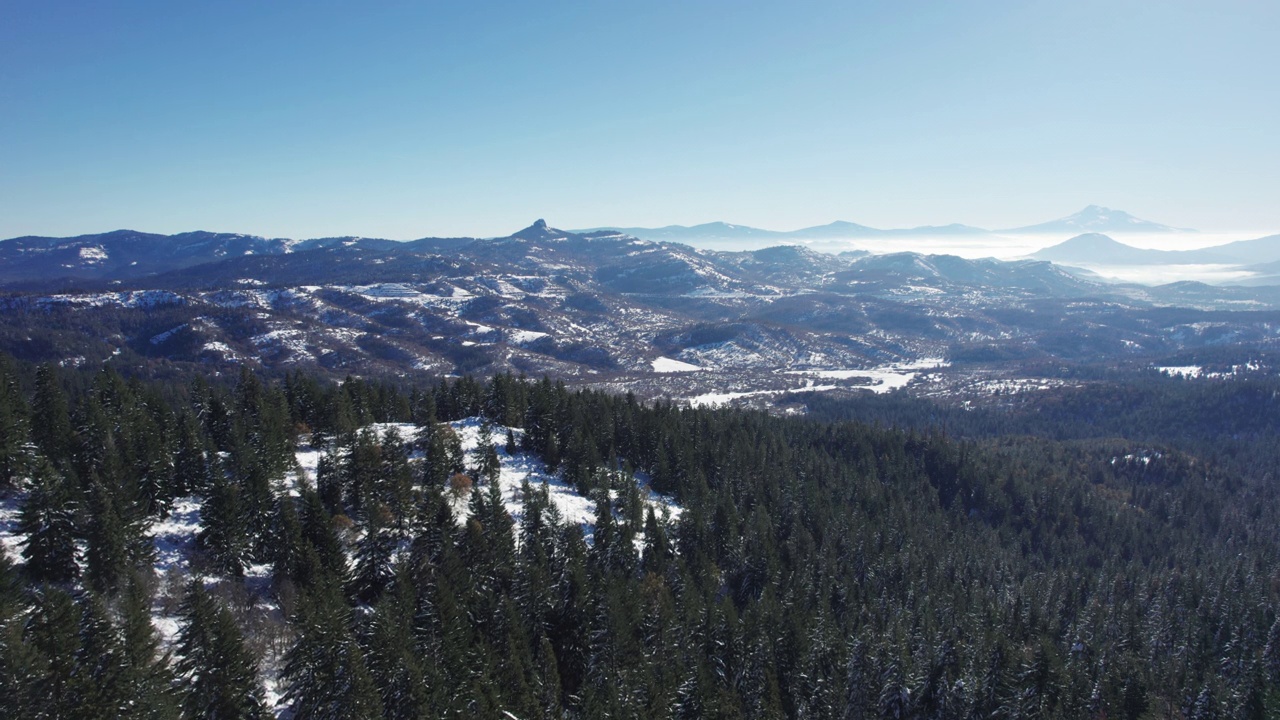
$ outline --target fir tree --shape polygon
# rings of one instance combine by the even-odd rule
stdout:
[[[302,490],[302,506],[301,519],[303,536],[314,550],[320,565],[329,578],[337,582],[345,582],[348,571],[346,555],[342,543],[335,530],[332,519],[318,493],[305,486]]]

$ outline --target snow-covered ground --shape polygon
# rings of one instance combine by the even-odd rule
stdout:
[[[199,526],[200,510],[200,499],[194,496],[187,496],[176,500],[167,518],[152,525],[149,531],[156,548],[156,573],[162,575],[173,567],[185,571],[188,566],[189,553],[194,543],[194,539]]]
[[[779,395],[795,392],[820,392],[841,389],[860,389],[878,393],[886,393],[906,386],[919,375],[920,371],[945,367],[950,364],[940,358],[925,358],[912,361],[892,364],[870,369],[811,369],[787,370],[782,374],[806,377],[804,385],[779,389],[769,389],[735,392],[713,392],[685,398],[692,407],[714,407],[728,404],[737,399],[745,397]],[[872,384],[862,385],[817,384],[814,379],[847,380],[858,378],[870,380]]]
[[[575,487],[558,474],[548,473],[542,461],[526,453],[517,451],[514,455],[507,454],[504,448],[508,427],[490,426],[490,440],[497,449],[501,465],[498,481],[501,491],[504,506],[515,522],[517,531],[524,518],[524,499],[521,492],[522,482],[527,480],[531,488],[536,489],[545,483],[550,500],[566,523],[575,523],[581,526],[588,543],[593,539],[595,521],[595,501],[580,494]],[[476,417],[450,423],[451,427],[458,433],[469,468],[478,464],[477,451],[481,441],[483,423]],[[682,510],[672,498],[654,493],[642,473],[633,478],[639,485],[646,504],[652,507],[658,517],[668,516],[672,522],[677,521]],[[455,504],[454,509],[460,521],[464,521],[469,509],[465,498],[460,498]],[[523,433],[521,429],[511,428],[512,433],[518,443]],[[473,492],[482,490],[483,484],[476,486]]]
[[[864,388],[876,393],[885,393],[906,386],[915,378],[920,370],[942,368],[950,364],[940,358],[923,358],[917,360],[869,369],[811,370],[800,370],[788,371],[788,374],[803,375],[829,379],[843,379],[862,378],[873,380],[875,383]]]
[[[1228,370],[1212,371],[1206,372],[1204,367],[1199,365],[1171,366],[1157,366],[1152,369],[1171,377],[1194,378],[1207,378],[1224,379],[1257,372],[1263,368],[1262,364],[1255,360],[1252,360],[1242,364],[1233,364]]]
[[[1156,367],[1155,369],[1164,374],[1175,377],[1195,378],[1200,376],[1202,372],[1202,367],[1195,365],[1187,366],[1174,366]]]
[[[716,407],[726,405],[739,398],[755,396],[778,395],[793,392],[820,392],[834,390],[841,386],[835,385],[817,385],[810,381],[801,387],[776,390],[762,390],[738,392],[714,393],[707,393],[689,398],[686,401],[693,407]]]
[[[22,538],[18,535],[17,528],[20,510],[25,494],[16,492],[0,498],[0,552],[6,552],[10,560],[16,563],[21,561],[21,545]]]
[[[534,490],[546,483],[549,498],[565,522],[580,524],[589,543],[593,534],[595,521],[595,501],[581,494],[558,473],[549,473],[540,459],[521,451],[509,455],[504,448],[509,429],[518,444],[524,430],[489,424],[489,440],[496,447],[500,462],[499,484],[504,506],[515,522],[517,531],[524,517],[524,499],[521,493],[521,485],[525,480]],[[447,423],[458,435],[464,454],[466,467],[477,467],[480,459],[478,453],[485,424],[477,417]],[[653,492],[645,475],[641,473],[634,477],[642,492],[642,496],[659,517],[668,516],[672,522],[677,521],[682,510],[672,498]],[[296,454],[299,467],[310,483],[315,484],[317,465],[325,450],[302,444]],[[369,427],[381,437],[394,428],[404,443],[412,442],[422,428],[410,423],[379,423]],[[460,523],[464,523],[469,513],[468,494],[454,499],[453,509]],[[296,495],[296,476],[292,471],[286,477],[284,491]],[[477,482],[472,491],[481,491],[485,486],[483,482]],[[410,459],[421,458],[420,453],[415,453]]]

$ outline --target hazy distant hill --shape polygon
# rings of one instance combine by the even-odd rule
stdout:
[[[964,235],[990,235],[990,230],[959,224],[883,229],[846,221],[836,221],[831,223],[788,231],[775,231],[721,222],[714,222],[691,226],[674,225],[655,228],[633,227],[617,227],[597,228],[593,231],[604,230],[623,233],[647,240],[679,242],[690,244],[769,240],[787,241],[955,236]],[[593,232],[585,230],[576,232]]]
[[[786,234],[789,238],[800,239],[850,238],[857,237],[875,238],[892,237],[931,237],[961,235],[989,235],[990,231],[980,228],[959,224],[952,224],[941,226],[921,226],[912,228],[884,229],[870,227],[843,221],[837,221],[829,224],[792,231]]]
[[[1207,248],[1179,251],[1137,248],[1117,241],[1102,233],[1086,233],[1034,253],[1031,257],[1063,264],[1106,265],[1150,265],[1197,264],[1254,265],[1280,261],[1280,235],[1235,242]]]
[[[785,238],[789,233],[767,230],[722,222],[712,222],[692,226],[672,225],[656,228],[634,227],[630,228],[614,227],[605,227],[574,231],[578,233],[587,233],[601,231],[611,231],[623,233],[647,240],[692,243],[709,240],[719,241],[730,240],[756,240],[768,238]]]
[[[1103,233],[1180,233],[1197,231],[1174,227],[1138,218],[1124,211],[1091,205],[1076,213],[1056,220],[1029,226],[994,231],[958,223],[936,226],[931,225],[908,228],[878,228],[842,220],[823,225],[808,227],[790,231],[774,231],[723,222],[714,222],[690,226],[672,225],[654,228],[638,227],[608,227],[594,229],[615,231],[650,240],[683,242],[691,244],[769,239],[784,240],[857,239],[919,237],[977,236],[1000,234]]]

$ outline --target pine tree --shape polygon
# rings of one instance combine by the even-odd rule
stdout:
[[[539,639],[535,680],[535,697],[541,716],[549,718],[561,717],[563,713],[561,696],[562,690],[555,651],[548,637],[544,633]]]
[[[370,604],[377,600],[389,584],[393,576],[392,557],[395,546],[395,538],[389,528],[384,527],[384,519],[375,515],[369,520],[365,534],[357,544],[355,556],[355,567],[349,590],[350,594],[359,603]]]
[[[218,571],[234,577],[242,577],[250,552],[247,522],[240,496],[239,488],[224,477],[216,476],[213,480],[201,509],[200,528],[197,538],[200,547]]]
[[[381,442],[380,463],[378,470],[375,492],[378,500],[386,509],[390,510],[398,534],[405,534],[407,520],[412,510],[413,499],[413,471],[409,462],[409,449],[396,428],[392,427],[384,435]]]
[[[374,511],[382,466],[382,447],[371,428],[364,428],[357,435],[343,467],[343,493],[342,504],[353,517],[363,518]]]
[[[371,679],[378,689],[382,702],[382,716],[391,720],[418,720],[431,717],[429,708],[431,688],[427,686],[426,675],[415,651],[412,629],[416,600],[411,577],[406,567],[398,568],[392,591],[384,596],[375,609],[370,620],[367,659]]]
[[[496,446],[492,442],[490,426],[486,423],[482,425],[479,435],[479,444],[477,448],[479,459],[478,476],[485,482],[495,484],[500,474],[501,465]]]
[[[18,571],[10,559],[7,552],[0,552],[0,695],[4,700],[7,711],[15,717],[33,717],[37,708],[36,680],[39,676],[40,664],[36,651],[24,639],[23,635],[28,606]]]
[[[303,536],[314,550],[321,567],[332,581],[345,582],[348,572],[346,555],[341,541],[335,531],[332,519],[318,493],[305,486],[302,490],[302,508],[301,517]]]
[[[1269,681],[1273,684],[1280,685],[1280,617],[1276,618],[1270,628],[1263,651],[1262,658],[1263,668]]]
[[[180,610],[183,625],[179,634],[175,670],[183,697],[182,704],[185,715],[193,718],[222,719],[227,718],[263,720],[268,717],[263,696],[262,686],[257,677],[257,663],[245,646],[242,635],[230,611],[218,604],[203,588],[203,582],[197,578],[191,582]]]
[[[169,668],[168,655],[161,656],[159,638],[151,622],[150,601],[141,578],[135,575],[123,593],[119,611],[121,617],[119,662],[126,702],[121,717],[155,720],[179,717],[179,699],[173,689],[173,675]]]
[[[648,507],[645,516],[642,564],[644,572],[659,575],[664,575],[672,553],[666,528],[659,523],[652,507]]]
[[[346,472],[340,451],[335,441],[329,445],[321,455],[317,463],[316,478],[316,490],[328,514],[346,514],[344,503],[344,485]]]
[[[77,717],[89,719],[113,720],[122,716],[129,700],[120,661],[120,640],[100,596],[90,591],[80,598],[81,612],[80,641],[75,661],[76,666],[70,690]]]
[[[28,411],[19,388],[16,370],[13,361],[6,355],[0,353],[0,489],[14,488],[26,471],[29,459],[25,445],[29,436],[28,431]]]
[[[25,536],[23,554],[26,564],[26,573],[33,583],[67,584],[79,575],[77,559],[79,553],[75,541],[75,503],[64,479],[43,459],[36,464],[32,479],[32,488],[22,508],[19,523],[19,533]]]
[[[307,551],[312,550],[306,542],[294,499],[286,495],[278,499],[271,532],[273,555],[271,559],[273,566],[273,581],[279,591],[284,584],[306,584],[312,579],[311,574],[319,568],[308,568]]]
[[[113,499],[101,483],[95,480],[89,489],[88,497],[89,513],[86,579],[95,591],[105,594],[115,593],[130,567],[125,526],[116,511]]]
[[[422,481],[424,485],[444,486],[452,475],[464,471],[464,457],[460,439],[455,431],[445,423],[439,423],[429,429],[425,428],[426,444]]]
[[[70,467],[72,430],[67,397],[60,383],[55,367],[49,364],[39,366],[36,374],[35,391],[31,408],[31,439],[42,454],[57,468],[64,472]]]
[[[30,666],[33,671],[30,676],[33,686],[30,717],[68,718],[77,717],[76,698],[73,691],[81,640],[80,626],[82,619],[80,611],[67,591],[51,586],[46,586],[33,593],[33,611],[27,624],[24,640],[32,652]]]
[[[173,470],[169,495],[173,497],[204,493],[208,487],[211,477],[208,449],[206,439],[195,418],[190,412],[182,412],[178,419],[173,460]]]
[[[296,720],[363,720],[381,717],[381,699],[367,668],[362,650],[351,633],[349,611],[336,588],[317,587],[301,604],[296,624],[298,631],[297,641],[287,654],[281,676],[288,686],[284,695]]]

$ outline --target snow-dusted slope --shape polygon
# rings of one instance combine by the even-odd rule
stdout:
[[[525,510],[520,486],[526,481],[535,488],[545,485],[550,499],[566,523],[579,523],[589,544],[592,540],[596,520],[594,500],[583,496],[557,473],[548,472],[542,460],[521,451],[509,455],[504,449],[508,429],[518,441],[523,430],[485,424],[477,417],[448,423],[460,438],[468,467],[477,466],[482,432],[487,428],[492,443],[497,447],[501,467],[498,479],[505,507],[515,522],[517,539]],[[177,499],[165,518],[154,523],[147,532],[156,545],[155,575],[159,584],[153,611],[153,622],[167,651],[175,645],[180,628],[176,601],[190,570],[191,555],[200,525],[201,498],[191,496]],[[265,564],[246,567],[245,584],[254,603],[252,615],[263,623],[282,622],[281,610],[269,593],[271,567]],[[17,528],[20,509],[26,494],[18,492],[0,499],[0,552],[7,552],[14,562],[21,562],[22,537]],[[292,496],[298,495],[298,482],[315,483],[318,464],[326,448],[303,443],[296,452],[297,468],[279,480],[276,491]],[[278,680],[283,648],[265,648],[261,670],[268,700],[278,714],[285,710]],[[658,516],[672,522],[678,519],[682,509],[670,498],[651,492],[643,476],[636,476],[644,498]],[[421,428],[410,423],[385,423],[369,426],[381,438],[393,430],[405,441],[411,441]],[[470,507],[466,496],[456,497],[453,508],[460,522],[465,522]],[[225,584],[227,579],[209,575],[204,580],[210,588]],[[469,492],[484,492],[487,486],[481,481]],[[421,460],[421,453],[416,453],[410,461]]]

